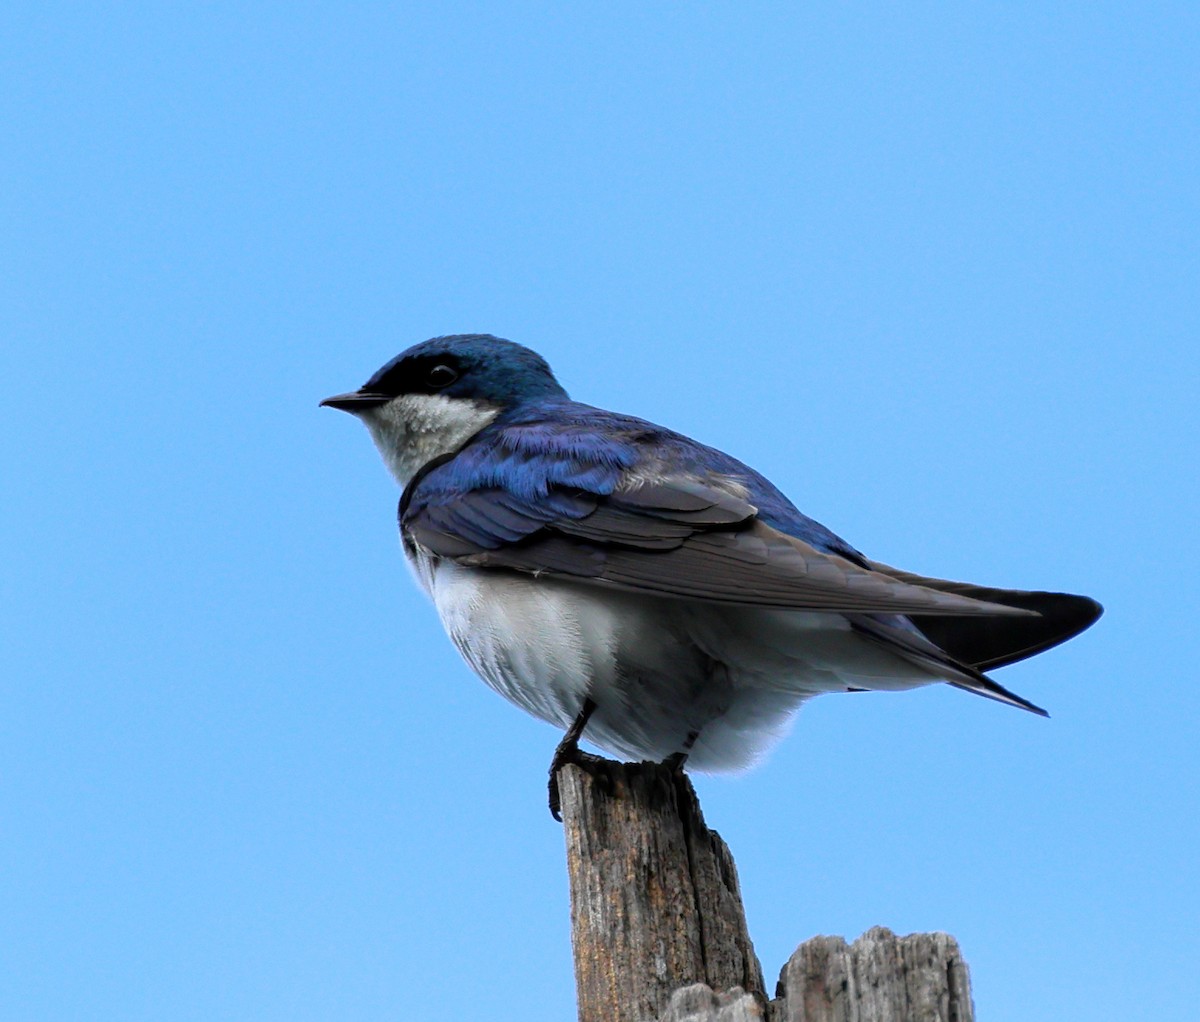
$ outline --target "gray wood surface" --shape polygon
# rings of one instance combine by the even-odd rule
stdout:
[[[719,994],[704,984],[695,984],[676,991],[672,994],[667,1010],[657,1022],[766,1022],[767,1014],[761,1000],[737,987]]]
[[[953,937],[943,933],[916,933],[901,938],[882,926],[869,930],[850,945],[841,937],[814,937],[800,946],[781,972],[777,998],[770,1006],[770,1022],[973,1022],[974,1014],[967,966]]]
[[[701,982],[717,992],[737,987],[766,1002],[764,980],[748,934],[734,862],[721,838],[705,826],[692,785],[683,774],[660,764],[622,764],[603,761],[587,766],[566,765],[559,773],[571,900],[571,917],[580,1022],[643,1022],[659,1018],[669,1007],[672,994],[680,988]]]
[[[658,1022],[974,1022],[967,968],[953,938],[943,933],[919,933],[900,938],[885,928],[873,928],[849,946],[841,937],[815,937],[800,946],[782,972],[776,998],[763,1008],[759,1000],[737,988],[719,994],[703,983],[676,990]]]
[[[782,970],[774,1001],[767,1002],[762,973],[749,936],[733,859],[721,838],[705,825],[695,793],[687,777],[670,767],[652,763],[624,764],[601,760],[583,766],[567,765],[558,771],[571,897],[571,920],[580,1022],[974,1022],[968,971],[954,938],[940,932],[901,937],[877,926],[849,945],[840,937],[814,937],[800,946]]]

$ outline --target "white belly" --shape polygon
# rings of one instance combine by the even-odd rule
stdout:
[[[565,728],[574,719],[587,695],[612,672],[619,621],[608,605],[595,601],[582,601],[556,584],[544,581],[533,585],[523,576],[465,568],[445,561],[432,573],[427,587],[447,633],[470,666],[495,690],[537,717]]]
[[[465,567],[419,555],[411,562],[457,649],[489,686],[534,716],[566,729],[589,696],[598,706],[584,735],[606,750],[630,759],[661,759],[686,747],[690,734],[697,733],[688,764],[702,770],[736,769],[747,765],[782,733],[798,704],[812,695],[851,688],[906,688],[936,680],[874,644],[859,639],[840,615],[762,610],[648,596],[555,579]]]

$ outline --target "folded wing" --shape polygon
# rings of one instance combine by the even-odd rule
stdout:
[[[467,485],[448,476],[455,468],[450,462],[413,481],[401,504],[401,523],[406,541],[469,566],[564,578],[673,598],[786,609],[854,613],[934,615],[940,618],[1032,617],[1035,609],[990,601],[965,593],[930,587],[856,562],[779,531],[758,518],[757,509],[719,479],[660,478],[639,482],[615,471],[610,479],[589,470],[592,487],[581,487],[568,478],[537,490],[523,487],[519,464],[506,473],[491,465],[484,485]]]

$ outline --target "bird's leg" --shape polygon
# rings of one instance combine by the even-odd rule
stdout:
[[[578,748],[578,742],[582,735],[590,718],[596,709],[596,705],[591,698],[586,698],[580,711],[555,749],[549,770],[549,809],[555,820],[561,822],[561,801],[557,775],[560,768],[569,763],[596,762],[599,758],[583,752]]]
[[[672,754],[663,760],[663,765],[669,767],[677,773],[682,773],[690,752],[699,735],[699,731],[691,731],[684,742],[681,750]]]

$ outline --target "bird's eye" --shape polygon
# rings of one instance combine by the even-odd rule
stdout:
[[[438,389],[448,386],[457,380],[459,376],[458,372],[450,366],[445,364],[439,364],[432,367],[426,374],[426,380],[429,386]]]

